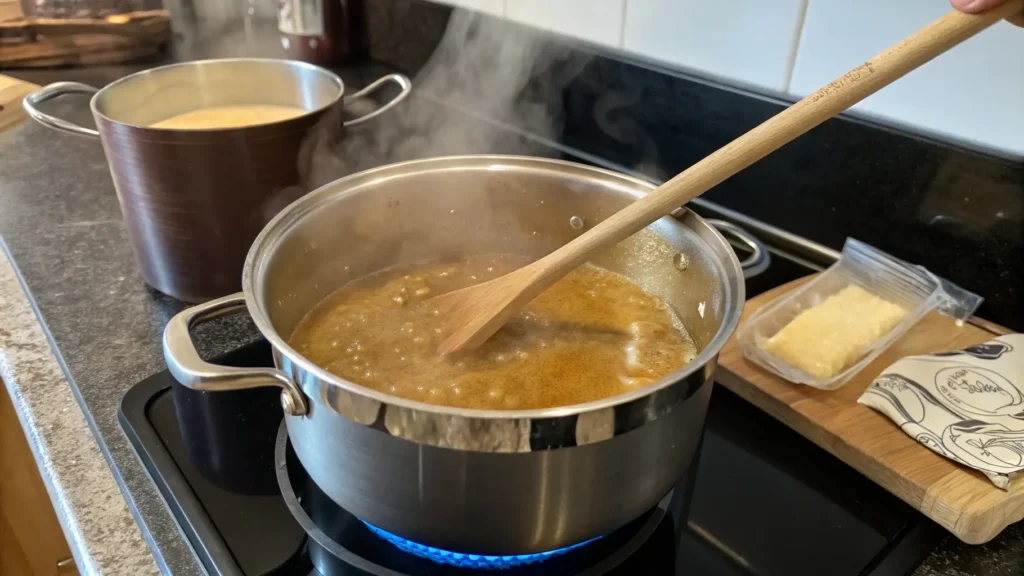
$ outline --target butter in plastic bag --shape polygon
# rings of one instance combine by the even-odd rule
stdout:
[[[835,389],[847,381],[934,308],[962,322],[976,310],[982,298],[934,275],[922,267],[912,265],[850,237],[846,242],[839,261],[811,281],[765,305],[740,328],[737,336],[746,358],[790,381],[824,389]]]

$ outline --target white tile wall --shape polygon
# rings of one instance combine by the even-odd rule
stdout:
[[[858,105],[855,109],[870,116],[983,148],[990,148],[1024,158],[1024,30],[1000,23],[909,74]],[[950,5],[944,0],[810,0],[790,87],[791,93],[799,98],[806,95],[948,11]]]
[[[434,0],[499,15],[539,28],[619,49],[752,90],[801,98],[951,9],[946,0]],[[883,122],[1012,157],[1024,157],[1024,31],[1002,22],[888,87],[856,107],[858,112]]]
[[[506,0],[506,14],[510,19],[551,31],[616,48],[622,46],[622,35],[623,13],[626,0]]]
[[[480,12],[484,12],[494,15],[501,16],[505,16],[505,0],[439,0],[443,3],[454,6],[466,8]]]
[[[623,48],[631,52],[701,72],[710,76],[776,93],[785,92],[800,30],[806,0],[627,0]]]

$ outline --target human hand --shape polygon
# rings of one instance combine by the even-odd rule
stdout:
[[[951,3],[955,9],[967,13],[980,13],[1004,4],[1007,0],[951,0]],[[1008,22],[1024,27],[1024,11],[1013,16],[1007,18]]]

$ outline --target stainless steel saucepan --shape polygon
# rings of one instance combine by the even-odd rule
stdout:
[[[700,348],[698,357],[672,375],[630,393],[585,404],[540,410],[494,411],[446,407],[402,399],[349,382],[310,363],[286,343],[299,320],[323,298],[351,280],[394,265],[480,253],[516,252],[539,258],[654,188],[648,183],[613,172],[555,160],[500,156],[461,156],[395,164],[349,176],[321,188],[290,205],[265,227],[250,249],[242,276],[243,292],[192,308],[174,317],[164,332],[166,364],[183,385],[200,390],[230,390],[267,386],[281,387],[287,428],[296,453],[314,481],[340,505],[364,521],[413,541],[445,549],[484,554],[523,554],[555,549],[609,533],[656,505],[689,466],[700,440],[718,353],[738,323],[744,300],[743,271],[727,240],[707,222],[686,209],[662,219],[595,259],[594,263],[635,280],[672,306]],[[201,361],[189,336],[189,328],[212,317],[247,310],[274,350],[276,369],[229,368]]]

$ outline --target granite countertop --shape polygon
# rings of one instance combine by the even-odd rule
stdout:
[[[75,390],[68,382],[6,252],[0,250],[0,375],[8,387],[12,401],[30,444],[79,569],[82,574],[158,574],[157,567],[106,460],[102,449],[75,397]]]
[[[123,394],[137,381],[165,368],[160,341],[163,326],[184,305],[147,287],[138,275],[102,149],[97,141],[58,134],[29,121],[0,135],[0,233],[6,247],[0,257],[0,372],[15,402],[81,571],[87,574],[145,574],[149,573],[202,574],[203,570],[117,422],[117,406]],[[985,546],[966,546],[949,537],[915,572],[916,576],[1009,575],[1024,567],[1024,528],[1017,524]],[[221,28],[206,47],[197,33],[172,57],[177,59],[240,54],[278,56],[280,49],[273,27],[249,36],[259,40],[225,54],[232,29]],[[134,71],[161,63],[153,61],[144,64],[67,70],[6,73],[40,84],[58,80],[72,80],[101,85]],[[200,347],[210,354],[229,349],[258,337],[252,326],[242,319],[213,324],[198,335]],[[372,66],[340,71],[348,84],[359,87],[383,71]],[[50,109],[60,115],[88,123],[82,102],[55,102]],[[508,151],[507,142],[489,138],[490,148],[479,152]],[[377,163],[395,160],[384,156]]]

